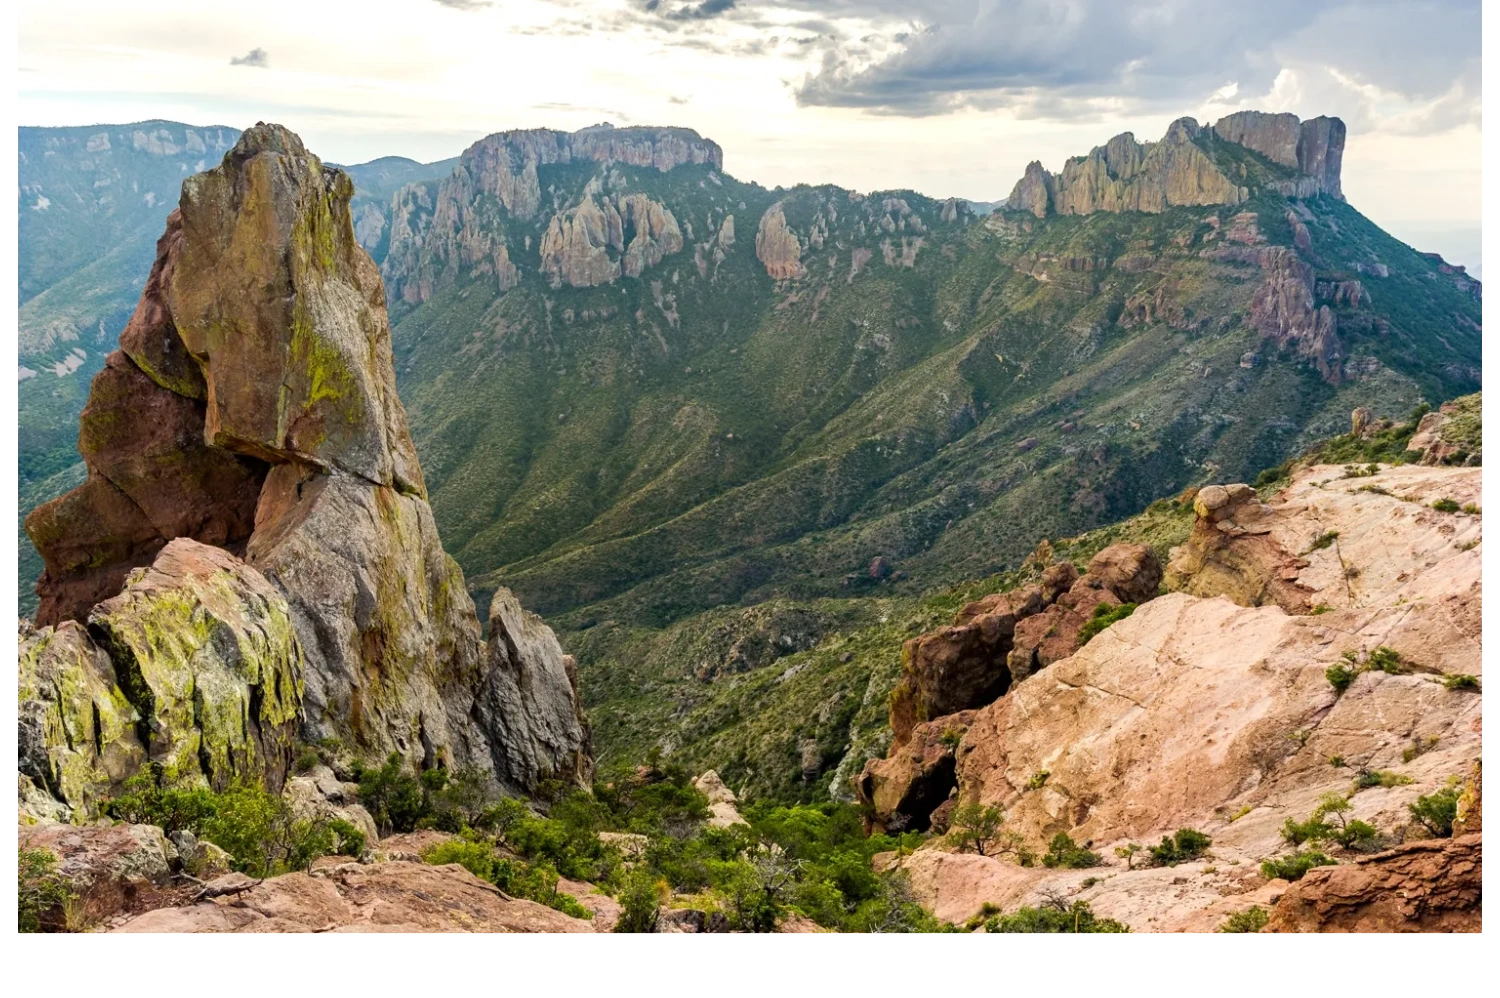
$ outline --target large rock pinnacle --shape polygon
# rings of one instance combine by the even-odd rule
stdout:
[[[502,654],[506,670],[528,675],[501,711],[479,710],[475,701],[493,688],[496,656],[485,653],[479,624],[459,566],[442,550],[396,384],[380,273],[355,238],[348,207],[354,189],[346,174],[324,165],[282,126],[259,124],[245,133],[219,166],[186,180],[136,313],[92,388],[79,437],[89,476],[85,485],[33,512],[26,525],[47,566],[38,586],[42,631],[67,621],[88,622],[96,639],[104,637],[98,605],[117,596],[132,571],[150,565],[170,542],[181,537],[216,547],[253,593],[267,584],[284,602],[303,664],[298,706],[304,738],[335,737],[369,754],[399,753],[422,765],[478,766],[512,789],[526,790],[548,776],[587,779],[589,738],[554,636],[538,620],[519,663]],[[518,724],[535,706],[570,723]],[[530,744],[545,728],[545,745]]]

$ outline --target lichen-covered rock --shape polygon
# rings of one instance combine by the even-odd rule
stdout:
[[[491,741],[497,777],[510,786],[533,789],[542,779],[554,778],[586,786],[592,771],[590,733],[577,699],[575,666],[572,657],[564,654],[553,632],[538,616],[523,609],[509,589],[497,589],[490,608],[490,629],[485,676],[474,706],[476,721]]]
[[[34,513],[27,526],[44,558],[41,623],[88,619],[112,661],[120,688],[141,717],[150,759],[165,766],[168,781],[221,783],[237,775],[254,775],[279,788],[298,715],[307,738],[335,737],[363,755],[400,754],[413,764],[476,767],[523,791],[548,774],[580,779],[589,771],[587,735],[560,649],[529,641],[519,661],[505,648],[485,660],[479,624],[458,566],[442,549],[396,387],[381,277],[353,233],[348,176],[324,165],[286,128],[261,124],[247,131],[218,167],[188,179],[121,347],[94,385],[81,439],[90,474],[84,485]],[[682,247],[671,216],[639,195],[627,196],[615,246],[634,270]],[[667,170],[677,161],[703,162],[717,151],[674,140],[643,152],[631,134],[588,138],[581,155],[649,162]],[[83,766],[73,783],[94,787],[119,776],[86,753],[34,766],[43,786],[49,765]],[[554,133],[528,133],[518,143],[567,161]],[[490,258],[503,284],[512,268],[501,244]]]
[[[149,568],[136,571],[120,594],[96,606],[88,624],[113,661],[118,688],[143,721],[146,754],[169,786],[210,785],[220,790],[237,780],[251,779],[278,790],[287,773],[298,728],[302,686],[302,658],[288,606],[282,594],[253,569],[225,551],[182,538],[168,544]],[[123,738],[117,752],[132,751],[131,738]]]
[[[145,751],[136,732],[141,716],[120,690],[112,661],[77,622],[66,621],[54,628],[35,630],[23,622],[20,637],[19,668],[19,770],[69,808],[91,814],[95,802],[118,791],[145,761]]]
[[[767,209],[760,220],[755,242],[757,257],[764,266],[768,275],[776,280],[802,277],[806,272],[806,267],[800,262],[801,244],[796,235],[788,226],[781,203],[777,202]]]

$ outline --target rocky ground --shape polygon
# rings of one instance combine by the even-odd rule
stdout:
[[[872,799],[878,820],[898,818],[900,802],[934,798],[933,781],[947,781],[955,798],[1002,806],[1007,828],[1035,845],[1062,831],[1104,856],[1104,866],[1073,871],[1020,866],[1011,858],[956,853],[942,841],[886,863],[907,870],[920,897],[943,919],[962,923],[988,902],[1005,910],[1062,895],[1141,931],[1206,931],[1250,905],[1276,906],[1273,925],[1281,929],[1413,929],[1478,927],[1479,842],[1471,838],[1399,843],[1425,835],[1411,823],[1408,804],[1468,774],[1480,755],[1482,696],[1443,679],[1481,675],[1481,486],[1479,469],[1415,466],[1357,469],[1325,465],[1304,468],[1264,502],[1244,485],[1200,491],[1193,534],[1167,567],[1168,593],[1148,602],[1077,651],[1019,682],[996,702],[928,723],[866,772],[888,781]],[[1373,857],[1339,856],[1341,866],[1316,870],[1296,885],[1260,876],[1262,860],[1290,851],[1279,831],[1285,819],[1303,820],[1330,791],[1350,797],[1350,818],[1371,822],[1394,851]],[[1133,869],[1113,851],[1134,841],[1148,845],[1184,826],[1212,837],[1209,856],[1176,866]],[[1394,673],[1359,666],[1378,648],[1396,652]],[[1343,663],[1358,673],[1342,694],[1329,681],[1326,670]],[[931,734],[951,727],[962,739],[943,747]],[[1359,790],[1360,774],[1387,774],[1382,784]]]

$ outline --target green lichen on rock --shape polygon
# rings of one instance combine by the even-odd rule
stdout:
[[[54,628],[35,630],[23,622],[20,634],[18,706],[20,769],[83,817],[92,816],[94,803],[118,789],[144,763],[145,753],[136,731],[141,718],[115,682],[114,668],[107,654],[95,645],[82,626],[70,620]]]
[[[256,571],[223,551],[180,538],[166,547],[151,568],[134,572],[121,594],[97,606],[88,623],[114,660],[121,691],[145,720],[147,752],[167,785],[224,787],[238,778],[252,778],[276,787],[284,779],[294,743],[302,692],[302,656],[285,600]]]

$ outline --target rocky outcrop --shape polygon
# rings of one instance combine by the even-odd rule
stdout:
[[[1309,360],[1328,382],[1336,385],[1342,381],[1343,346],[1337,334],[1334,314],[1327,305],[1316,306],[1314,296],[1314,271],[1292,248],[1271,246],[1260,253],[1260,264],[1265,274],[1264,280],[1253,296],[1250,307],[1251,322],[1264,338]]]
[[[621,276],[637,277],[664,257],[683,249],[682,233],[672,213],[660,203],[640,193],[595,201],[591,193],[576,207],[552,217],[540,243],[541,272],[549,276],[553,286],[586,287],[609,283]]]
[[[223,892],[217,897],[180,907],[167,907],[145,912],[112,930],[127,933],[290,932],[593,932],[592,922],[573,918],[538,903],[512,898],[458,865],[431,866],[423,863],[396,861],[363,865],[352,861],[317,867],[310,873],[290,873],[257,883],[235,873],[208,884],[209,890]]]
[[[495,740],[492,748],[497,776],[511,787],[532,788],[543,779],[556,778],[587,787],[592,774],[590,731],[578,700],[576,667],[572,656],[564,654],[552,630],[535,614],[523,609],[511,591],[501,588],[494,594],[489,613],[490,633],[484,678],[472,710],[483,731],[504,732],[506,737]]]
[[[1424,465],[1444,465],[1453,464],[1480,465],[1482,457],[1482,414],[1481,395],[1475,394],[1446,402],[1437,411],[1425,413],[1407,445],[1408,450],[1420,453],[1420,463]]]
[[[1438,839],[1408,843],[1374,856],[1358,858],[1353,864],[1315,868],[1289,887],[1272,910],[1265,932],[1479,932],[1482,928],[1482,835],[1472,834],[1446,840]]]
[[[891,725],[899,746],[919,722],[990,703],[1005,693],[1012,683],[1076,651],[1079,631],[1101,603],[1140,602],[1155,595],[1162,571],[1154,554],[1143,545],[1114,545],[1097,554],[1083,577],[1067,562],[1047,568],[1038,584],[995,595],[965,606],[956,616],[954,624],[907,641],[903,647],[901,678],[891,696]]]
[[[418,185],[398,192],[393,201],[390,249],[381,268],[394,298],[418,305],[462,274],[495,275],[505,291],[509,261],[507,221],[532,221],[544,208],[538,167],[584,161],[666,171],[689,164],[722,169],[722,149],[689,129],[637,127],[617,128],[606,123],[571,133],[542,129],[501,132],[480,140],[462,154],[452,176],[435,185]],[[649,256],[649,243],[641,246],[642,257]]]
[[[902,743],[892,749],[884,759],[871,760],[854,782],[857,797],[865,809],[871,831],[926,831],[934,824],[936,811],[947,803],[957,784],[956,759],[959,745],[974,715],[974,711],[961,711],[916,726]]]
[[[1438,497],[1480,506],[1478,470],[1407,466],[1347,480],[1336,467],[1302,468],[1287,488],[1264,504],[1248,486],[1214,487],[1198,492],[1193,537],[1174,554],[1166,585],[1187,590],[1156,597],[1041,674],[1017,682],[997,702],[960,716],[966,728],[954,751],[956,798],[1002,807],[1006,829],[1037,851],[1059,831],[1099,853],[1108,872],[1025,869],[1006,857],[955,856],[934,844],[900,860],[921,900],[941,917],[961,922],[986,901],[1009,907],[1041,903],[1060,892],[1140,931],[1211,931],[1227,916],[1256,904],[1268,910],[1286,893],[1275,917],[1291,928],[1461,928],[1477,920],[1477,854],[1457,840],[1407,844],[1367,860],[1334,849],[1339,866],[1312,872],[1293,889],[1258,876],[1260,861],[1289,850],[1279,831],[1286,818],[1304,819],[1327,792],[1348,796],[1354,817],[1373,825],[1386,845],[1425,834],[1412,825],[1408,805],[1469,772],[1480,748],[1481,695],[1439,682],[1443,675],[1480,674],[1480,518],[1430,508]],[[1150,842],[1186,826],[1212,837],[1212,860],[1144,870],[1114,859],[1114,846]],[[1330,666],[1363,662],[1381,648],[1386,668],[1362,669],[1341,693],[1328,679]],[[896,749],[869,773],[898,774]],[[1355,773],[1390,773],[1377,787],[1352,779]]]
[[[1142,144],[1125,132],[1084,156],[1068,160],[1060,174],[1050,174],[1037,162],[1031,163],[1005,203],[1007,209],[1036,215],[1137,211],[1158,213],[1176,205],[1236,205],[1250,197],[1242,164],[1221,164],[1213,151],[1216,140],[1233,143],[1258,152],[1286,171],[1254,180],[1287,196],[1306,198],[1325,193],[1341,198],[1340,175],[1345,129],[1340,119],[1323,117],[1301,122],[1293,115],[1243,112],[1226,117],[1212,126],[1201,126],[1191,117],[1173,122],[1162,141]]]
[[[764,266],[768,275],[777,280],[798,278],[805,275],[807,268],[800,262],[801,245],[796,235],[788,226],[781,203],[770,206],[761,218],[756,236],[755,244],[757,257]]]
[[[177,851],[158,826],[125,824],[80,826],[62,824],[43,824],[19,829],[19,848],[48,851],[58,859],[56,870],[78,897],[71,911],[57,910],[42,914],[44,927],[84,929],[123,911],[151,906],[170,891]]]
[[[1025,211],[1039,218],[1045,217],[1052,202],[1052,178],[1039,161],[1032,161],[1028,165],[1022,178],[1016,185],[1006,202],[1007,209],[1014,211]]]
[[[87,619],[105,644],[128,700],[145,717],[145,698],[130,678],[174,661],[162,648],[196,649],[205,642],[202,611],[179,613],[175,585],[209,609],[213,648],[253,656],[235,667],[265,671],[238,677],[260,713],[261,728],[238,739],[209,737],[181,714],[146,747],[155,759],[192,769],[197,750],[178,740],[199,731],[211,782],[283,754],[289,717],[301,714],[301,734],[311,740],[332,737],[371,755],[395,752],[420,765],[477,766],[518,791],[549,775],[583,779],[588,741],[561,656],[518,663],[482,646],[479,624],[458,566],[442,549],[395,385],[383,282],[354,235],[348,209],[353,186],[342,172],[326,167],[283,127],[258,124],[214,169],[185,181],[179,216],[171,223],[121,352],[96,382],[84,431],[90,476],[84,486],[33,513],[27,525],[44,557],[41,624]],[[158,710],[204,699],[191,677],[165,672],[151,694]],[[193,555],[213,571],[185,571],[167,556],[176,537],[244,552],[244,565],[223,551]],[[228,574],[246,608],[237,619],[211,583]],[[505,671],[538,679],[520,699],[504,693]],[[112,599],[131,570],[149,563],[162,550],[153,568]],[[289,664],[301,656],[300,690]],[[512,712],[541,711],[525,725]]]
[[[1217,137],[1246,147],[1281,165],[1294,169],[1304,178],[1314,182],[1315,186],[1294,184],[1282,193],[1299,197],[1310,197],[1323,192],[1341,199],[1341,165],[1347,130],[1341,119],[1322,116],[1304,121],[1289,113],[1273,114],[1255,111],[1242,111],[1222,118],[1212,126]]]
[[[724,783],[715,770],[709,770],[693,780],[692,785],[708,799],[711,814],[708,820],[709,826],[719,828],[748,824],[738,811],[736,795]]]
[[[1174,550],[1166,575],[1167,587],[1207,598],[1223,595],[1243,606],[1276,605],[1291,614],[1307,614],[1317,607],[1364,608],[1414,601],[1420,595],[1433,600],[1448,589],[1425,571],[1432,565],[1450,564],[1455,593],[1464,594],[1468,560],[1483,534],[1479,514],[1438,512],[1430,504],[1446,497],[1459,505],[1481,506],[1482,492],[1478,469],[1435,469],[1409,465],[1385,468],[1372,477],[1344,479],[1342,467],[1313,467],[1299,472],[1295,481],[1271,502],[1262,504],[1253,490],[1244,485],[1206,487],[1195,497],[1195,521],[1187,543]],[[1459,614],[1450,618],[1459,635],[1479,624]],[[1416,589],[1416,578],[1425,579],[1431,590]],[[1455,610],[1467,600],[1453,600]]]
[[[80,816],[93,815],[99,800],[116,792],[149,761],[167,785],[223,787],[245,778],[279,789],[286,775],[299,721],[303,663],[286,600],[260,574],[226,551],[179,538],[166,546],[150,568],[135,570],[121,593],[93,608],[87,633],[72,620],[37,631],[23,631],[20,692],[22,769]]]

